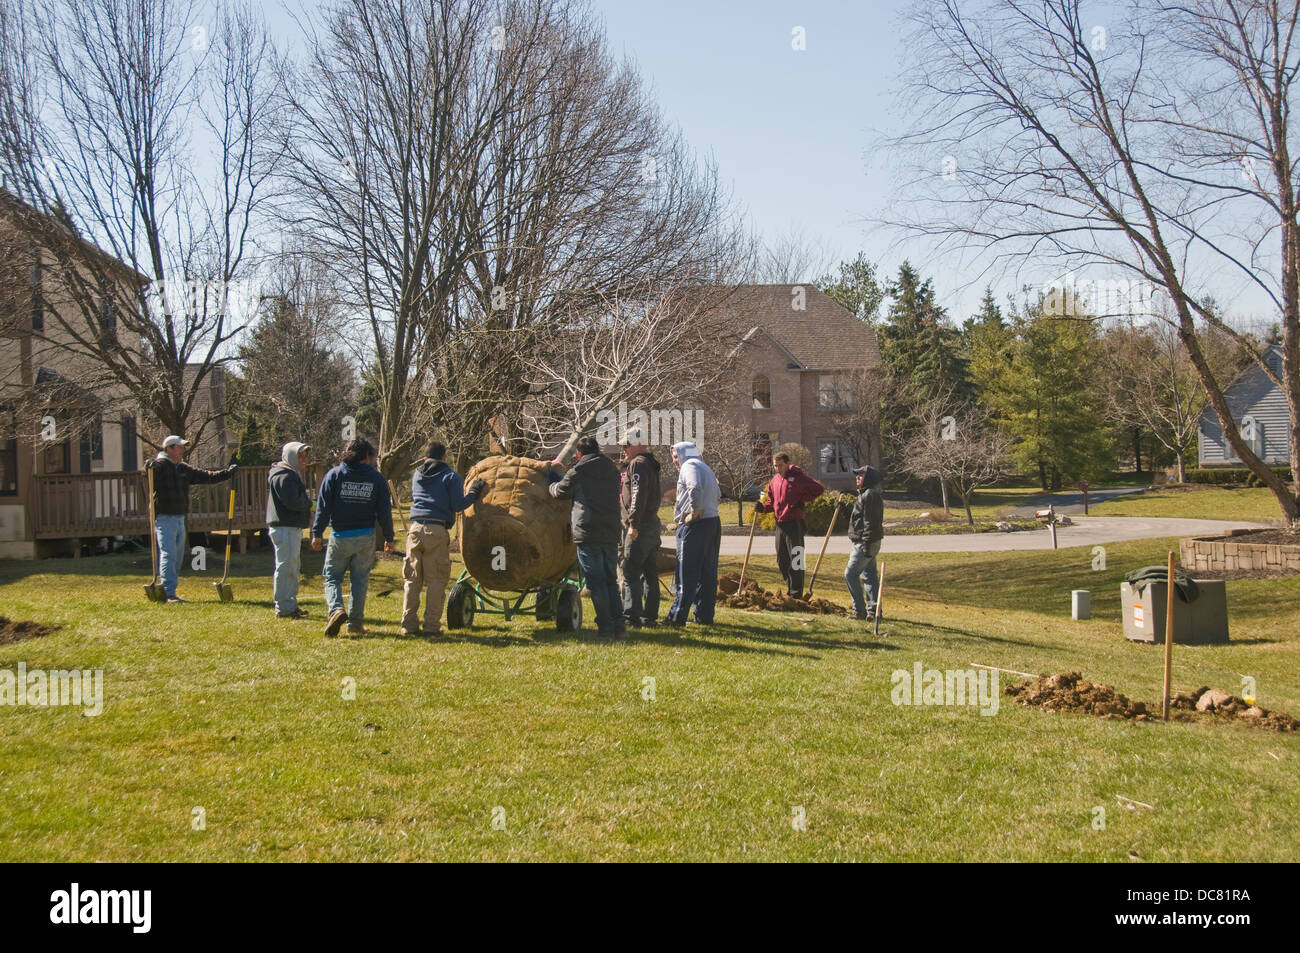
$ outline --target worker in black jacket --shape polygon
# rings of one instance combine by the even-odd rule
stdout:
[[[167,603],[179,603],[185,601],[176,595],[180,562],[186,545],[186,531],[185,520],[190,508],[190,489],[193,484],[208,484],[230,479],[238,469],[234,464],[220,471],[205,470],[191,466],[182,460],[189,442],[176,435],[170,435],[165,438],[162,451],[147,466],[153,470],[155,521],[155,528],[160,560],[159,572],[162,578]]]
[[[848,535],[853,548],[845,570],[845,579],[852,600],[855,618],[860,620],[871,619],[875,613],[879,586],[876,557],[880,550],[883,537],[883,477],[879,470],[869,465],[854,469],[858,493],[850,515]]]
[[[621,533],[620,504],[620,475],[616,464],[602,453],[596,438],[584,437],[577,442],[578,462],[557,481],[549,484],[548,489],[553,497],[573,500],[571,520],[578,561],[584,575],[595,612],[599,636],[605,638],[626,639],[626,625],[617,577],[617,551]]]
[[[623,578],[630,591],[631,601],[627,622],[635,627],[656,625],[659,606],[657,556],[661,541],[660,521],[658,511],[661,499],[660,465],[644,442],[639,428],[633,428],[624,438],[624,453],[627,463],[621,494],[621,510],[626,533],[623,549],[622,564]]]

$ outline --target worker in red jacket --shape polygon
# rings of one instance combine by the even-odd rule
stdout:
[[[805,548],[806,525],[803,505],[819,497],[826,490],[823,485],[805,474],[801,468],[791,464],[788,454],[779,451],[771,458],[775,473],[755,508],[757,512],[773,512],[776,520],[776,552],[778,564],[789,595],[795,598],[802,598],[804,593]]]

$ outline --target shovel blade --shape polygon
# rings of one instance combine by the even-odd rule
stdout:
[[[233,601],[233,592],[230,584],[214,583],[215,588],[216,587],[219,600],[224,603],[228,603]]]
[[[166,598],[164,589],[161,584],[156,583],[152,584],[147,584],[144,588],[147,597],[150,601],[159,602],[165,602]]]

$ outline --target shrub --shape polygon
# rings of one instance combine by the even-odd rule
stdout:
[[[828,528],[833,511],[838,501],[840,510],[836,525],[836,534],[847,532],[849,514],[856,496],[850,493],[841,493],[829,490],[810,503],[804,504],[807,532],[811,535],[823,535]],[[760,513],[759,524],[764,530],[773,531],[776,527],[775,515],[770,512]]]
[[[1255,474],[1246,468],[1192,468],[1185,471],[1186,482],[1217,485],[1244,484],[1251,487],[1259,487],[1264,485]],[[1289,467],[1270,468],[1285,481],[1291,481],[1291,472]]]

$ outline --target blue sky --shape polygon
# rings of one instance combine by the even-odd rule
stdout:
[[[939,302],[958,323],[976,310],[986,281],[975,266],[873,223],[893,196],[895,183],[878,150],[883,141],[902,132],[907,123],[897,98],[908,64],[901,19],[912,0],[640,0],[590,0],[594,9],[605,20],[610,50],[635,62],[666,118],[680,127],[693,149],[716,160],[721,177],[755,229],[770,240],[794,233],[819,246],[829,265],[863,251],[880,266],[881,276],[892,276],[906,257],[934,281]],[[1216,295],[1239,319],[1270,312],[1264,300],[1240,278],[1220,274],[1214,281]],[[278,39],[292,47],[300,33],[285,8],[313,10],[320,0],[274,0],[266,11]],[[992,276],[992,285],[1000,302],[1009,294],[1022,298],[1017,278]],[[793,30],[803,27],[806,49],[792,49]],[[1103,21],[1110,4],[1100,1],[1089,9]],[[1044,273],[1032,279],[1045,282],[1059,276]]]

